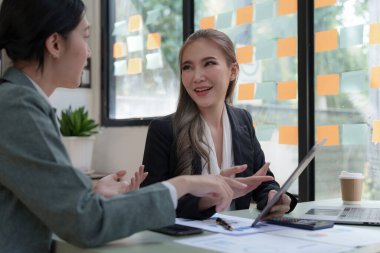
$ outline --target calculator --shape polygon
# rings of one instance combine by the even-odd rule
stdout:
[[[319,220],[307,219],[296,218],[286,217],[282,217],[278,218],[274,218],[266,220],[267,223],[283,226],[285,226],[303,229],[312,230],[317,230],[321,229],[330,228],[334,226],[334,222],[332,221]]]

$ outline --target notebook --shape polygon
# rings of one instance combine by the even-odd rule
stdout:
[[[346,205],[340,206],[319,206],[313,207],[305,213],[305,214],[302,218],[308,219],[327,220],[334,221],[334,223],[341,224],[366,225],[380,226],[380,208],[369,207]]]
[[[260,214],[257,216],[251,226],[254,227],[258,222],[264,218],[272,207],[277,203],[283,193],[284,195],[291,185],[299,176],[309,164],[312,161],[316,154],[324,144],[327,140],[326,138],[319,143],[314,145],[311,150],[310,150],[299,164],[298,166],[293,172],[274,196],[267,204]]]

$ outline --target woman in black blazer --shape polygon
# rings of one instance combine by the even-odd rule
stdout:
[[[239,70],[232,41],[223,33],[217,30],[207,29],[197,31],[189,37],[182,47],[180,53],[181,85],[178,106],[174,114],[152,121],[149,128],[144,153],[143,164],[149,173],[147,178],[142,185],[147,185],[180,175],[193,174],[220,174],[226,176],[234,176],[251,187],[249,191],[243,192],[235,191],[235,202],[231,205],[231,209],[247,209],[252,200],[256,202],[258,209],[262,209],[279,188],[278,182],[274,181],[272,172],[268,168],[269,164],[265,163],[265,156],[255,135],[251,116],[247,111],[231,106],[232,98]],[[200,219],[207,218],[215,213],[214,206],[217,202],[206,197],[201,198],[187,195],[178,200],[177,217]],[[270,217],[280,216],[294,209],[297,201],[290,193],[283,195],[279,201],[270,211]]]

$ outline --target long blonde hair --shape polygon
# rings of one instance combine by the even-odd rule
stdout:
[[[173,127],[176,143],[177,164],[176,175],[186,175],[193,174],[192,165],[194,158],[199,157],[203,158],[206,162],[208,171],[210,171],[210,165],[209,152],[202,147],[201,143],[207,144],[203,142],[204,129],[199,109],[196,104],[189,95],[184,87],[181,79],[179,98],[176,112],[173,121]],[[203,30],[198,30],[187,38],[182,47],[179,54],[179,64],[181,68],[183,54],[188,45],[200,39],[205,39],[213,42],[218,45],[224,54],[228,68],[233,64],[237,64],[236,56],[233,43],[227,35],[217,30],[211,29],[205,29]],[[225,100],[228,104],[232,104],[232,98],[237,78],[229,82],[229,86],[226,93]]]

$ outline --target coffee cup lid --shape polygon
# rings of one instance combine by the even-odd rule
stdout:
[[[349,179],[363,179],[364,177],[362,173],[351,173],[346,171],[342,171],[339,176],[340,179],[344,178]]]

